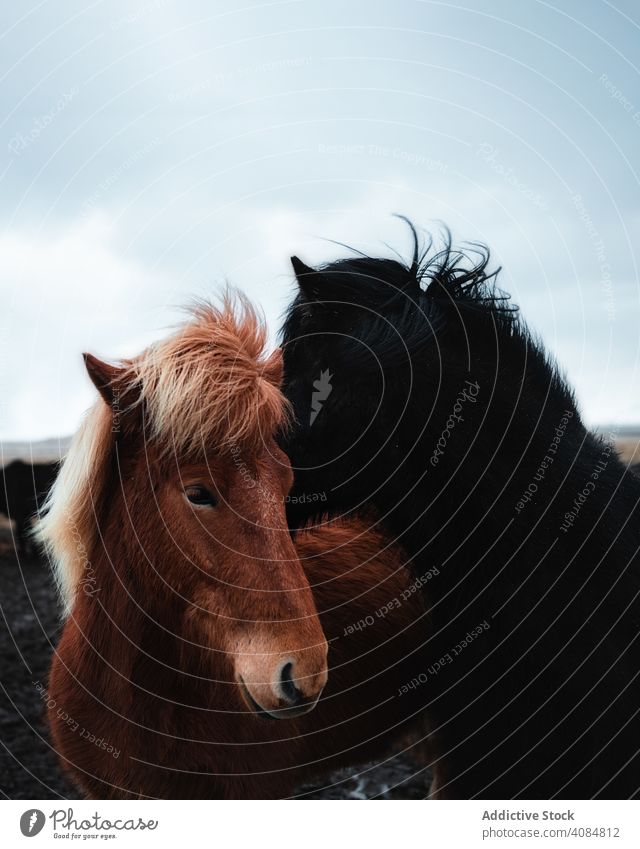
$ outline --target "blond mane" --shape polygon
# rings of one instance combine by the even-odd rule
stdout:
[[[116,397],[134,399],[130,406],[143,405],[146,437],[161,454],[173,454],[182,459],[240,446],[247,452],[253,452],[288,420],[288,405],[279,388],[280,370],[278,363],[265,357],[266,326],[246,297],[238,293],[225,295],[219,307],[203,301],[190,308],[192,318],[173,335],[149,347],[139,357],[123,362],[112,387]],[[79,585],[93,573],[91,558],[99,540],[97,518],[105,496],[114,444],[114,412],[101,397],[87,414],[73,441],[46,503],[36,533],[49,554],[66,613],[70,611]],[[118,413],[126,416],[127,408]]]

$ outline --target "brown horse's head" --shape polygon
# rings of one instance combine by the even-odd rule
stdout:
[[[286,418],[286,404],[280,391],[282,367],[279,351],[263,360],[265,330],[248,303],[240,298],[233,302],[227,299],[221,309],[199,304],[192,320],[175,335],[116,367],[86,354],[86,368],[101,397],[74,441],[41,523],[40,534],[54,558],[68,611],[95,601],[115,607],[121,602],[143,608],[143,613],[185,649],[185,633],[219,665],[222,656],[250,708],[262,715],[286,718],[309,711],[315,704],[327,679],[327,645],[318,618],[314,600],[287,527],[284,501],[293,481],[289,461],[273,440]],[[87,556],[77,558],[79,540]],[[90,582],[86,573],[86,562],[93,564]],[[108,581],[109,591],[98,594]]]

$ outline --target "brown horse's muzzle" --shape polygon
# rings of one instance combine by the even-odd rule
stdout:
[[[327,643],[322,634],[319,642],[297,651],[271,652],[265,651],[269,641],[261,640],[262,652],[256,639],[251,639],[235,657],[236,676],[245,702],[259,716],[264,718],[289,719],[309,712],[314,708],[327,681]]]

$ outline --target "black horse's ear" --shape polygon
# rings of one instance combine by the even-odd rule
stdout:
[[[83,358],[87,372],[92,382],[107,404],[112,405],[114,401],[116,388],[115,384],[118,378],[122,374],[122,369],[102,361],[89,353],[84,353]]]
[[[301,293],[310,300],[320,299],[322,290],[324,277],[322,273],[306,265],[296,256],[292,256],[291,261]]]

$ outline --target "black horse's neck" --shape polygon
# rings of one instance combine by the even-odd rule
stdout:
[[[541,521],[545,538],[553,527],[559,535],[564,513],[570,507],[572,489],[584,487],[584,476],[604,447],[585,430],[569,390],[523,327],[513,326],[498,344],[490,337],[491,327],[467,322],[470,368],[453,355],[448,358],[448,384],[425,426],[415,412],[421,405],[414,389],[407,399],[406,424],[399,427],[398,449],[386,483],[374,497],[378,509],[407,548],[417,557],[433,557],[443,563],[478,556],[484,548],[496,546],[508,527],[510,540],[519,537],[518,528],[528,533]],[[430,373],[430,352],[413,360],[414,371]],[[438,391],[425,380],[416,390],[424,398]],[[444,357],[449,353],[445,342]]]

